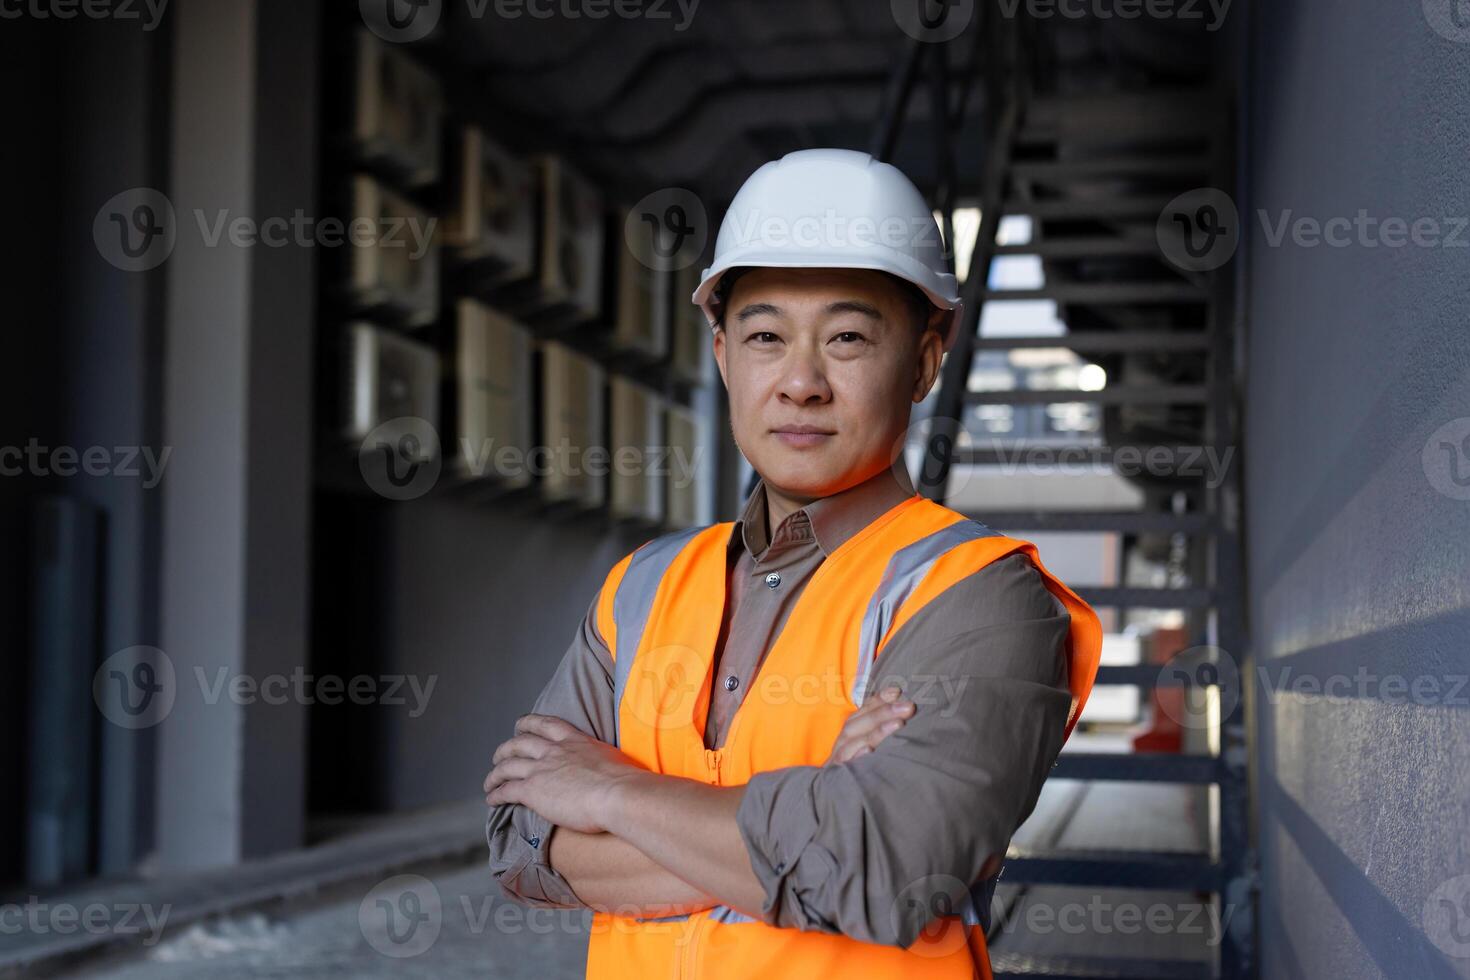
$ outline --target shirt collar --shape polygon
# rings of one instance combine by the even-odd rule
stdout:
[[[842,491],[813,501],[785,518],[789,522],[808,521],[819,548],[828,557],[855,535],[885,513],[916,494],[905,467],[899,465],[885,468],[866,480]],[[762,477],[748,498],[731,536],[730,548],[742,546],[758,560],[771,544],[773,534],[768,525],[766,483]]]

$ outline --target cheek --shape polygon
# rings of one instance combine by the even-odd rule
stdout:
[[[847,407],[847,411],[856,416],[871,420],[891,418],[896,405],[907,404],[912,387],[910,368],[906,365],[901,366],[888,361],[856,361],[834,366],[828,377],[834,392]]]
[[[768,399],[770,385],[757,366],[747,362],[742,363],[732,358],[728,363],[729,369],[726,383],[731,425],[737,437],[760,430],[765,403]]]

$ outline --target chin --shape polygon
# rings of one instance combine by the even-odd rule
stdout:
[[[840,488],[847,473],[847,467],[837,461],[794,452],[772,453],[767,458],[757,461],[752,459],[752,464],[766,482],[790,494],[802,496],[819,497],[828,495]]]

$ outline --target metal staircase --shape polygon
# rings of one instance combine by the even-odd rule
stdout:
[[[1196,893],[1232,910],[1214,963],[1105,957],[1012,955],[1000,942],[992,955],[997,977],[1240,978],[1254,976],[1254,860],[1249,829],[1245,694],[1235,686],[1248,674],[1242,602],[1238,452],[1221,474],[1206,470],[1195,479],[1177,465],[1186,453],[1239,447],[1233,371],[1235,342],[1230,265],[1206,274],[1181,270],[1162,253],[1156,224],[1178,194],[1196,187],[1230,188],[1233,141],[1228,104],[1204,86],[1158,90],[1134,86],[1104,94],[1087,85],[1076,95],[1044,89],[1061,75],[1035,22],[1001,16],[982,4],[978,54],[985,97],[986,158],[980,181],[980,219],[963,288],[965,319],[943,369],[916,486],[928,497],[945,502],[955,468],[1013,461],[1026,448],[978,438],[962,423],[970,406],[1096,402],[1105,420],[1103,445],[1071,447],[1109,463],[1121,452],[1153,452],[1163,474],[1142,479],[1145,503],[1139,510],[1048,510],[975,512],[968,515],[1001,531],[1115,531],[1128,548],[1168,549],[1178,571],[1169,587],[1080,587],[1078,593],[1096,607],[1127,609],[1183,610],[1190,637],[1226,652],[1230,664],[1206,660],[1163,671],[1156,665],[1101,668],[1097,685],[1215,687],[1221,706],[1208,755],[1067,752],[1052,774],[1063,779],[1177,783],[1212,787],[1210,846],[1204,854],[1122,851],[1011,854],[1002,872],[1004,885],[1153,889]],[[971,367],[982,352],[1062,347],[1106,368],[1109,382],[1098,390],[970,390]],[[964,109],[953,111],[945,45],[914,43],[909,60],[897,66],[871,151],[889,156],[922,62],[930,60],[937,153],[947,155]],[[978,326],[987,303],[1052,300],[1070,331],[1062,336],[981,337]],[[1046,284],[1025,290],[990,288],[991,261],[1016,254],[1038,257]],[[949,238],[955,199],[952,161],[941,161],[935,200]],[[997,244],[1003,217],[1029,215],[1032,235],[1026,243]]]

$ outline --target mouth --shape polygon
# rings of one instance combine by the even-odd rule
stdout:
[[[834,431],[813,425],[787,425],[770,430],[772,434],[785,445],[795,448],[806,448],[820,445],[835,435]]]

